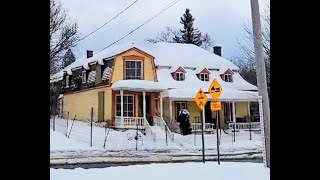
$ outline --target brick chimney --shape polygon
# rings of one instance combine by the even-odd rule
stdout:
[[[87,58],[89,58],[93,56],[93,51],[89,50],[87,50]]]
[[[221,56],[221,51],[222,47],[220,46],[214,46],[213,49],[214,54],[219,55],[217,56]]]

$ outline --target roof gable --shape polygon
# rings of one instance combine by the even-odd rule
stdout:
[[[174,67],[169,68],[171,69],[171,73],[179,73],[177,72],[187,73],[185,69],[183,67],[179,66],[178,68]]]
[[[227,75],[233,75],[234,73],[232,70],[228,69],[222,74]]]

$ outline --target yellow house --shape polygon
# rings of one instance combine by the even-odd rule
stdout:
[[[223,90],[219,99],[222,103],[222,109],[218,114],[221,128],[228,127],[233,123],[245,124],[249,116],[251,121],[259,121],[257,102],[261,101],[257,91],[257,87],[245,81],[238,72],[239,68],[226,59],[221,57],[221,47],[214,47],[213,53],[191,44],[165,43],[144,43],[115,46],[93,55],[93,51],[87,51],[87,57],[76,61],[51,77],[51,83],[61,83],[64,88],[60,100],[60,111],[62,116],[85,121],[91,119],[91,108],[94,121],[101,122],[106,121],[116,128],[130,128],[137,127],[152,130],[152,126],[160,125],[175,124],[178,111],[184,107],[190,112],[190,119],[195,129],[200,127],[199,119],[205,118],[205,128],[212,129],[215,125],[217,114],[211,111],[209,101],[205,106],[205,116],[204,118],[193,100],[200,87],[206,92],[211,82],[215,78],[221,85]],[[211,95],[207,94],[208,100],[212,101]]]

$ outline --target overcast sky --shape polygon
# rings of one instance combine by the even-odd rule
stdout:
[[[207,32],[214,40],[215,44],[222,46],[222,56],[229,57],[236,55],[238,48],[237,38],[240,38],[243,33],[243,24],[246,22],[251,23],[251,17],[250,0],[182,0],[173,6],[156,18],[118,43],[139,42],[144,41],[145,39],[154,37],[168,26],[175,27],[180,29],[182,26],[179,21],[186,8],[190,9],[191,13],[195,19],[194,26],[202,32]],[[74,52],[77,58],[85,57],[86,50],[97,51],[101,49],[125,35],[140,25],[155,14],[175,0],[137,0],[139,1],[122,14],[98,31],[80,42],[78,46],[74,48]],[[135,0],[61,0],[64,8],[67,9],[69,17],[78,23],[79,27],[80,37],[86,35],[112,18]],[[262,15],[267,0],[259,0],[260,10]]]

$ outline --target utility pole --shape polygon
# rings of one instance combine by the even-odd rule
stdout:
[[[255,54],[256,66],[257,82],[259,94],[259,96],[262,96],[262,106],[264,117],[263,119],[264,123],[264,134],[262,134],[265,138],[266,157],[266,161],[267,167],[271,168],[270,167],[270,116],[269,101],[267,87],[266,73],[264,55],[261,27],[260,18],[259,7],[258,0],[250,0],[251,2],[251,11],[253,28],[254,46]]]

